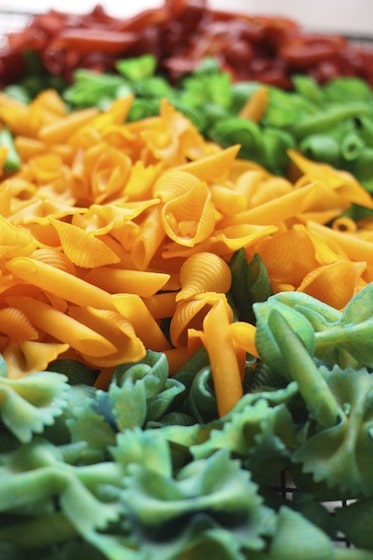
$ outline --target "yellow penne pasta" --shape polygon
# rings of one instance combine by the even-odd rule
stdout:
[[[81,352],[84,359],[89,363],[98,367],[109,367],[118,365],[122,363],[133,362],[140,360],[145,356],[146,350],[143,343],[136,334],[131,323],[121,316],[118,312],[87,307],[86,308],[71,306],[68,311],[69,316],[88,327],[93,329],[112,344],[114,349],[111,353],[101,356],[92,355],[89,351],[85,351]]]
[[[143,299],[144,302],[154,319],[158,320],[159,319],[169,318],[173,316],[175,310],[176,304],[176,292],[166,292],[158,294]]]
[[[144,215],[143,220],[139,223],[140,229],[138,233],[133,241],[131,251],[131,256],[134,266],[140,270],[145,270],[158,250],[166,234],[161,221],[161,206],[156,206],[148,210]]]
[[[26,136],[17,136],[14,141],[18,153],[23,161],[27,161],[36,156],[43,154],[46,150],[46,145],[40,140],[35,138],[31,138]]]
[[[300,213],[305,210],[311,205],[313,201],[312,197],[313,193],[317,187],[317,184],[311,184],[299,189],[295,189],[279,198],[275,198],[260,205],[247,210],[235,216],[229,217],[222,221],[225,226],[234,225],[246,223],[260,225],[275,225],[282,221]]]
[[[239,113],[239,116],[244,119],[250,120],[254,122],[259,122],[263,116],[267,108],[269,97],[269,92],[267,87],[261,86],[251,95],[242,108]]]
[[[203,340],[209,357],[216,396],[219,415],[222,416],[230,411],[232,407],[236,404],[243,394],[242,377],[237,356],[234,347],[233,342],[228,329],[230,322],[228,309],[228,304],[220,297],[216,303],[207,314],[203,322]]]
[[[91,270],[88,274],[84,276],[85,280],[93,284],[110,293],[120,293],[124,292],[139,295],[140,297],[149,298],[163,288],[169,279],[171,275],[161,273],[106,267],[100,267]]]
[[[143,301],[139,296],[132,294],[116,294],[112,296],[115,307],[121,315],[129,321],[133,327],[137,335],[143,342],[146,348],[156,351],[163,351],[169,349],[170,345],[158,324]]]
[[[63,142],[69,139],[72,134],[88,123],[100,113],[95,107],[73,112],[61,118],[56,119],[55,122],[46,125],[39,130],[39,138],[43,141],[47,142],[50,144]]]
[[[342,232],[355,233],[357,230],[357,225],[355,221],[350,218],[346,216],[341,216],[333,220],[333,221],[331,225],[332,229]]]
[[[80,278],[47,263],[30,257],[15,257],[6,264],[7,268],[15,277],[56,295],[61,297],[66,300],[84,306],[90,305],[104,309],[114,309],[110,294],[98,287],[91,284]]]
[[[55,338],[56,340],[67,344],[82,354],[89,355],[95,358],[103,357],[112,354],[116,350],[114,345],[108,340],[98,333],[64,313],[41,301],[27,297],[20,297],[18,298],[9,298],[10,304],[15,306],[25,314],[35,327]]]

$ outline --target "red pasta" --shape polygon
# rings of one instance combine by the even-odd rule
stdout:
[[[8,45],[0,51],[0,86],[16,80],[24,72],[23,53],[26,49],[38,52],[45,67],[50,73],[60,75],[69,80],[77,67],[91,68],[100,71],[113,70],[116,59],[148,53],[154,54],[158,60],[158,70],[173,82],[194,69],[205,56],[216,57],[223,68],[229,72],[234,80],[254,80],[284,88],[291,88],[291,76],[297,73],[309,74],[322,83],[334,77],[344,75],[359,76],[373,86],[373,50],[361,48],[339,35],[330,36],[306,32],[295,22],[287,18],[244,14],[212,9],[205,0],[165,0],[161,7],[145,10],[131,17],[122,18],[109,16],[102,6],[98,6],[88,13],[79,15],[53,10],[34,17],[25,29],[8,35]]]

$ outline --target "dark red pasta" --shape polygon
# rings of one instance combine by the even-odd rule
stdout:
[[[358,76],[373,84],[373,52],[357,46],[338,35],[329,36],[305,32],[297,23],[287,18],[244,14],[211,9],[206,0],[165,0],[159,8],[145,10],[131,17],[119,18],[108,15],[102,6],[98,5],[88,13],[79,15],[54,10],[35,16],[27,27],[19,32],[8,34],[7,46],[0,51],[0,86],[13,81],[23,74],[22,52],[32,50],[39,54],[46,69],[50,72],[71,79],[74,70],[79,67],[95,68],[101,71],[112,70],[116,59],[148,53],[154,54],[158,60],[158,70],[172,81],[193,70],[205,56],[214,56],[231,75],[233,80],[256,80],[286,88],[291,88],[291,76],[296,73],[309,74],[322,83],[333,77],[344,75]]]

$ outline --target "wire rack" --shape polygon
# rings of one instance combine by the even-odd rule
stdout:
[[[13,12],[9,10],[2,10],[0,7],[0,47],[4,45],[6,41],[6,34],[18,31],[24,28],[31,19],[34,14],[31,12]],[[294,486],[291,480],[285,471],[276,484],[276,488],[281,496],[291,500],[294,495],[298,490]],[[348,40],[364,48],[373,49],[373,37],[351,35],[346,37]],[[324,504],[332,516],[336,508],[345,507],[350,503],[344,500],[329,502]],[[346,547],[350,547],[351,545],[346,537],[342,533],[335,538],[335,546]]]

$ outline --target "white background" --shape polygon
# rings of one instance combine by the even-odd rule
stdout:
[[[310,30],[331,31],[369,35],[373,36],[373,0],[223,0],[210,0],[207,6],[232,11],[243,11],[254,14],[260,14],[281,15],[291,17]],[[103,0],[95,2],[88,0],[0,0],[0,9],[7,9],[23,11],[43,12],[51,7],[62,10],[82,13],[93,8],[98,3],[104,6],[107,11],[115,16],[128,16],[147,8],[160,6],[163,2],[162,0]]]

